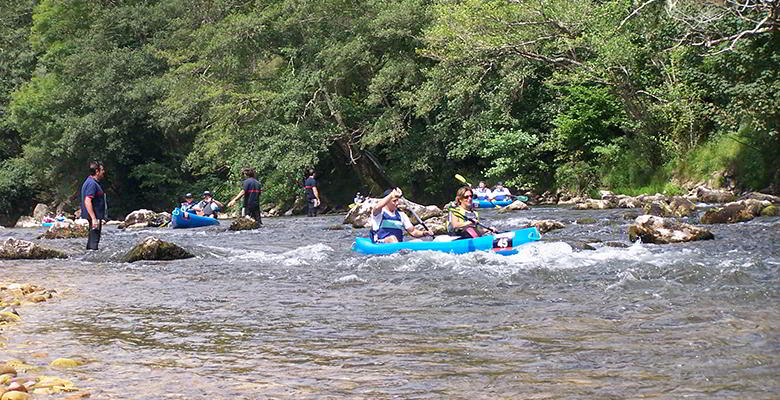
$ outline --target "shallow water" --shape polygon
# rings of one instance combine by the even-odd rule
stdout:
[[[485,253],[458,255],[427,252],[371,257],[350,252],[350,244],[362,230],[325,230],[340,223],[343,216],[268,219],[261,231],[224,233],[225,226],[182,230],[154,229],[123,232],[109,227],[104,233],[100,251],[83,255],[85,239],[46,241],[47,245],[74,253],[70,260],[2,262],[3,281],[27,282],[58,290],[59,296],[49,302],[20,308],[22,323],[9,328],[1,359],[16,358],[44,367],[42,373],[64,377],[101,399],[286,398],[448,398],[459,399],[638,398],[775,399],[780,397],[780,245],[780,218],[760,218],[747,223],[711,226],[716,240],[674,245],[630,244],[626,232],[633,210],[571,211],[554,206],[510,214],[480,213],[500,228],[511,229],[530,219],[554,218],[568,223],[566,228],[545,234],[542,242],[524,246],[518,255],[506,257]],[[131,246],[151,234],[191,249],[198,257],[182,261],[123,263],[118,261]],[[76,369],[59,370],[44,366],[57,357],[84,358],[89,363]],[[0,236],[30,239],[43,230],[4,229]],[[597,250],[579,251],[566,243],[588,241]],[[603,245],[610,241],[627,243],[625,249]]]

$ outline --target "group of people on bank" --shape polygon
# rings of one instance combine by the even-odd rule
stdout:
[[[484,182],[480,182],[478,187],[472,190],[471,186],[463,186],[456,191],[455,206],[448,209],[447,229],[450,234],[463,238],[474,238],[497,232],[494,228],[480,224],[478,213],[471,208],[474,197],[492,200],[503,200],[512,194],[499,182],[493,190],[486,188]],[[398,205],[403,193],[399,187],[384,192],[383,197],[372,207],[372,228],[370,233],[373,241],[384,243],[402,242],[405,231],[415,238],[434,235],[434,232],[427,228],[423,230],[416,228],[405,213],[400,212]],[[81,190],[81,217],[87,220],[89,224],[88,250],[97,250],[102,228],[102,222],[106,217],[107,204],[104,192],[99,182],[105,176],[105,167],[99,161],[92,161],[89,165],[90,174],[83,183]],[[251,168],[244,168],[242,172],[244,178],[240,192],[226,205],[231,208],[240,198],[245,199],[242,214],[253,218],[258,225],[262,225],[260,209],[261,184],[257,181],[255,170]],[[224,204],[214,198],[210,191],[204,191],[200,201],[196,203],[191,192],[185,195],[185,201],[180,206],[182,210],[204,216],[217,217]],[[308,208],[307,215],[314,216],[320,203],[320,197],[314,169],[306,169],[303,185],[306,195]]]

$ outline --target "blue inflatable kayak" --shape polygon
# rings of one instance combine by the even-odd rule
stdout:
[[[219,221],[217,219],[209,217],[199,216],[193,213],[183,211],[179,208],[175,208],[172,213],[171,226],[174,228],[189,228],[213,225],[219,225]]]
[[[472,204],[474,208],[489,208],[504,207],[510,205],[513,201],[518,200],[525,202],[529,199],[525,196],[514,196],[514,199],[504,200],[493,200],[493,201],[477,199],[473,200]]]
[[[526,243],[539,240],[541,236],[535,227],[522,229],[473,239],[461,239],[447,242],[425,241],[415,241],[396,243],[373,243],[369,238],[357,237],[352,247],[353,251],[365,254],[391,254],[403,250],[417,251],[430,250],[458,254],[462,254],[477,251],[492,251],[504,255],[509,255],[518,253],[516,247]]]

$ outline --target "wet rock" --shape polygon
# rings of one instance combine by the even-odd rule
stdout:
[[[762,201],[768,201],[774,204],[780,204],[780,197],[772,195],[762,193],[758,192],[751,192],[740,197],[740,200],[748,200],[750,199]]]
[[[596,250],[594,247],[587,243],[582,241],[564,240],[564,242],[568,244],[575,250],[583,251],[584,250]]]
[[[15,376],[17,375],[17,371],[12,367],[5,365],[0,365],[0,375],[10,375]]]
[[[325,230],[332,230],[330,231],[339,230],[346,230],[347,228],[343,225],[333,225],[323,228]]]
[[[432,230],[435,235],[439,235],[448,234],[446,225],[447,217],[443,216],[438,216],[425,220],[426,226]],[[424,229],[424,227],[420,224],[415,226],[419,229]]]
[[[613,207],[611,200],[604,200],[586,199],[585,201],[579,202],[574,205],[573,209],[578,210],[586,210],[590,209],[601,210],[612,208],[617,205],[616,201]]]
[[[737,197],[732,193],[725,190],[717,190],[706,188],[708,187],[700,186],[696,188],[696,196],[700,201],[708,203],[724,203],[734,201]]]
[[[0,323],[12,323],[19,322],[21,319],[18,313],[14,313],[6,311],[2,311],[4,312],[0,312]]]
[[[8,391],[11,391],[28,392],[28,390],[26,386],[22,383],[16,382],[11,382],[7,388]]]
[[[122,224],[124,222],[122,221],[115,220],[111,220],[106,222],[105,221],[104,225],[109,226],[117,226]]]
[[[630,240],[635,241],[638,237],[644,243],[664,244],[686,242],[700,240],[714,239],[714,235],[709,230],[691,225],[660,217],[648,215],[641,215],[635,220],[635,224],[629,227],[628,232]]]
[[[581,219],[577,219],[576,222],[579,225],[587,225],[596,224],[597,222],[597,220],[593,218],[579,218]]]
[[[751,199],[728,203],[723,207],[709,210],[701,217],[701,223],[706,224],[714,224],[744,222],[751,220],[760,215],[763,209],[773,205],[768,201],[762,201]]]
[[[578,196],[569,198],[567,195],[562,195],[559,199],[557,203],[559,205],[576,205],[576,204],[585,202],[590,199]]]
[[[630,247],[630,245],[622,242],[618,242],[610,241],[611,242],[606,242],[605,241],[604,246],[608,247],[619,248],[626,248]]]
[[[636,199],[636,198],[628,196],[618,196],[618,208],[636,208],[640,207],[641,203],[641,202]]]
[[[677,196],[673,197],[669,205],[675,217],[684,217],[692,215],[696,208],[695,204],[690,200],[683,197]]]
[[[141,260],[173,260],[190,258],[194,257],[194,255],[175,244],[161,240],[155,237],[148,237],[133,248],[125,257],[125,262],[133,262]]]
[[[35,207],[33,213],[33,218],[37,221],[43,221],[43,220],[46,216],[50,214],[50,210],[48,206],[47,205],[42,203],[38,203]]]
[[[12,391],[9,391],[3,394],[0,400],[28,400],[32,397],[28,393],[20,391],[14,391],[16,390]]]
[[[71,381],[56,377],[44,376],[39,376],[36,381],[32,386],[33,392],[35,394],[53,394],[60,393],[64,391],[72,391],[77,390]]]
[[[31,216],[21,216],[17,221],[14,227],[17,228],[36,228],[41,226],[41,223]]]
[[[83,363],[83,362],[76,360],[65,358],[58,358],[53,361],[52,361],[50,365],[54,367],[62,367],[66,368],[71,367],[76,367],[84,364]]]
[[[522,227],[536,227],[539,231],[539,232],[543,234],[557,229],[561,229],[565,227],[565,224],[559,221],[551,220],[533,220],[529,223]]]
[[[171,221],[171,214],[166,212],[156,213],[150,210],[142,209],[131,212],[118,227],[119,229],[132,228],[159,227],[167,226]]]
[[[89,234],[89,230],[88,226],[81,225],[74,222],[57,221],[43,234],[38,236],[38,240],[42,238],[47,239],[59,239],[82,238],[87,238]]]
[[[244,216],[236,219],[232,222],[228,230],[235,231],[250,230],[257,229],[260,225],[256,221],[256,220],[248,216]]]
[[[8,238],[0,246],[0,259],[39,259],[62,258],[67,258],[66,254],[60,251],[42,247],[32,242],[21,240],[17,240],[13,238]]]
[[[770,205],[770,206],[763,208],[760,214],[760,216],[777,216],[778,214],[778,210],[776,206],[774,205]]]
[[[502,213],[514,211],[527,210],[531,208],[525,203],[519,200],[516,200],[507,206],[498,209],[498,213]]]

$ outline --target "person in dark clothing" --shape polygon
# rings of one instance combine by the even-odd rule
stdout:
[[[190,209],[196,205],[197,203],[194,202],[192,193],[188,193],[183,197],[185,198],[185,202],[180,203],[180,208],[185,211]]]
[[[317,210],[320,204],[320,200],[319,193],[315,177],[315,172],[313,168],[308,168],[306,171],[306,177],[304,181],[304,186],[306,194],[307,202],[307,215],[310,217],[316,216]]]
[[[102,221],[106,215],[106,205],[105,194],[102,188],[98,182],[104,177],[105,171],[104,166],[99,161],[92,161],[89,165],[89,171],[90,175],[86,178],[81,188],[81,218],[87,219],[89,223],[89,232],[86,250],[98,250],[102,228]]]
[[[262,224],[259,198],[262,191],[260,183],[256,180],[254,168],[244,168],[243,174],[246,179],[242,183],[243,189],[228,203],[228,207],[232,207],[238,199],[244,197],[244,215],[248,216],[254,219],[258,226]]]

